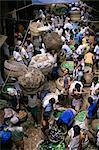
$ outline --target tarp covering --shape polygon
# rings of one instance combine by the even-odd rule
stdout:
[[[78,0],[32,0],[32,3],[37,4],[46,4],[59,3],[70,3],[80,1]]]

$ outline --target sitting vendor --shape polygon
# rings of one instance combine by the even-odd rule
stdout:
[[[76,111],[74,109],[70,108],[66,110],[59,116],[57,123],[59,127],[61,125],[63,124],[66,125],[67,128],[71,128],[70,127],[73,123],[75,115],[76,115]]]

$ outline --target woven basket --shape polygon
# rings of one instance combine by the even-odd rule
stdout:
[[[80,11],[71,11],[70,13],[70,17],[72,21],[80,21]]]
[[[44,26],[40,23],[34,22],[30,23],[30,27],[29,25],[30,31],[32,36],[38,36],[42,33],[37,29]]]
[[[4,63],[4,67],[5,75],[8,75],[9,73],[9,76],[14,77],[18,77],[22,75],[23,74],[27,73],[27,66],[18,62],[9,60],[6,60]]]

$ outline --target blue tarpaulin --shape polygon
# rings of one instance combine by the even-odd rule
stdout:
[[[46,4],[59,3],[70,3],[80,1],[78,0],[32,0],[32,3],[37,4]]]

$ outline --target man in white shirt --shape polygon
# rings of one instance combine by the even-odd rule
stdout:
[[[61,36],[62,36],[63,30],[63,29],[59,27],[55,29],[56,34],[57,33]]]
[[[84,44],[79,46],[78,47],[76,51],[77,54],[80,55],[84,53],[84,49],[86,48],[86,44],[85,46]]]
[[[30,62],[33,56],[34,51],[33,46],[33,45],[29,39],[27,42],[27,51],[26,49],[29,59]]]
[[[82,92],[83,88],[83,86],[82,82],[78,81],[73,81],[70,86],[69,91],[70,94],[73,93],[74,90],[77,90],[77,92]]]
[[[58,95],[54,93],[49,93],[44,97],[43,102],[43,108],[44,108],[49,104],[49,100],[52,98],[56,99],[55,100],[55,103],[59,102],[58,101]]]
[[[66,42],[64,42],[64,46],[63,44],[62,48],[66,53],[66,58],[70,58],[71,54],[72,56],[72,51],[68,45],[67,46]]]
[[[66,20],[64,27],[64,29],[68,28],[69,30],[73,29],[73,27],[71,23],[70,24],[70,20]]]
[[[14,58],[16,61],[21,63],[24,64],[24,63],[21,56],[19,52],[14,50],[13,53]]]
[[[20,47],[21,51],[21,55],[23,59],[24,58],[28,59],[28,55],[24,47]]]
[[[94,51],[95,55],[96,63],[97,70],[98,70],[99,64],[99,41],[95,47]]]

